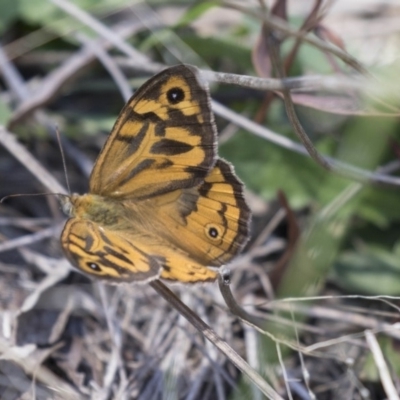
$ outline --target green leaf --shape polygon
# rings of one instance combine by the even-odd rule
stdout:
[[[218,37],[209,37],[203,38],[191,33],[186,34],[182,33],[181,38],[183,40],[201,57],[206,60],[209,65],[219,61],[223,58],[224,63],[231,63],[237,71],[244,70],[246,71],[252,67],[251,58],[251,52],[250,48],[245,46],[239,41],[232,38]]]
[[[389,249],[379,248],[370,245],[363,250],[358,249],[357,253],[353,251],[348,251],[341,254],[334,266],[334,277],[338,284],[347,290],[353,293],[362,293],[372,295],[400,295],[400,259],[398,254],[394,254]]]
[[[238,175],[244,180],[248,187],[268,200],[275,198],[278,190],[283,190],[288,197],[292,207],[299,208],[309,204],[310,201],[315,198],[315,194],[325,173],[322,169],[317,166],[308,157],[291,152],[256,136],[243,132],[238,132],[230,141],[220,147],[220,151],[221,155],[234,163]]]
[[[220,5],[220,3],[216,1],[204,1],[199,3],[188,9],[175,25],[175,28],[184,26],[188,25],[195,20],[201,16],[210,9],[216,6]]]
[[[0,18],[0,32],[4,31],[9,24],[15,19],[17,18],[19,10],[19,5],[18,1],[12,0],[2,0]]]
[[[12,114],[12,112],[8,105],[2,100],[0,98],[0,125],[6,126]]]

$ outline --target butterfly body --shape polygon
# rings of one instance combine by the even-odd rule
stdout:
[[[159,278],[183,282],[202,282],[216,280],[217,274],[213,267],[218,267],[230,261],[242,248],[247,241],[250,213],[243,197],[243,186],[236,176],[231,165],[216,156],[216,132],[210,107],[207,87],[202,83],[196,68],[180,65],[166,70],[155,76],[139,89],[123,109],[105,145],[96,162],[91,176],[89,193],[84,195],[60,196],[63,209],[70,218],[66,224],[61,237],[62,247],[69,260],[81,271],[113,282],[130,281],[144,282]]]

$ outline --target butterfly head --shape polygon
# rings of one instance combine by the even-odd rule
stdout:
[[[77,194],[68,195],[62,194],[56,194],[57,198],[61,206],[63,212],[66,216],[71,217],[75,216],[75,205],[77,200],[80,196]]]

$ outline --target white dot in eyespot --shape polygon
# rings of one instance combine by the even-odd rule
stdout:
[[[101,271],[101,269],[96,263],[92,263],[88,262],[87,265],[90,268],[95,271]]]
[[[212,223],[210,223],[205,226],[205,233],[207,237],[211,240],[216,241],[221,239],[223,232],[220,231],[224,229],[222,227],[214,224]]]
[[[185,92],[180,88],[179,87],[175,87],[170,89],[169,89],[167,93],[167,98],[170,104],[176,104],[184,100],[185,96]]]
[[[218,232],[216,228],[215,227],[211,227],[209,230],[209,235],[213,238],[217,238],[218,236]]]

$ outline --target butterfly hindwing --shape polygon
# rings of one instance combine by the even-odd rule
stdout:
[[[250,212],[243,195],[243,186],[234,173],[231,165],[220,158],[213,169],[200,186],[194,188],[177,191],[175,199],[172,193],[165,199],[173,198],[173,201],[166,201],[162,205],[162,196],[157,201],[157,219],[163,222],[164,228],[161,233],[167,240],[190,254],[193,259],[207,266],[219,266],[226,263],[239,253],[248,240]]]
[[[154,237],[132,237],[129,231],[113,231],[109,229],[99,229],[98,225],[86,220],[72,218],[67,223],[63,231],[61,240],[65,254],[72,264],[76,266],[84,273],[104,279],[110,282],[129,282],[133,281],[148,282],[161,276],[164,279],[186,283],[213,281],[217,276],[216,272],[194,261],[186,254],[180,250]]]
[[[197,211],[190,214],[187,218],[188,222],[188,226],[202,225],[207,220],[204,231],[204,238],[210,242],[214,247],[220,250],[207,252],[214,260],[215,265],[225,264],[229,261],[241,251],[248,240],[249,236],[250,212],[244,198],[244,187],[235,174],[232,165],[223,160],[219,159],[210,174],[206,177],[204,182],[198,189],[200,195],[197,204]]]
[[[97,224],[85,219],[72,218],[67,221],[61,236],[61,241],[64,252],[71,263],[76,266],[84,273],[114,282],[125,281],[137,281],[144,282],[158,278],[161,270],[161,264],[157,258],[150,256],[147,252],[140,248],[140,243],[131,239],[123,232],[118,232],[102,228]]]

